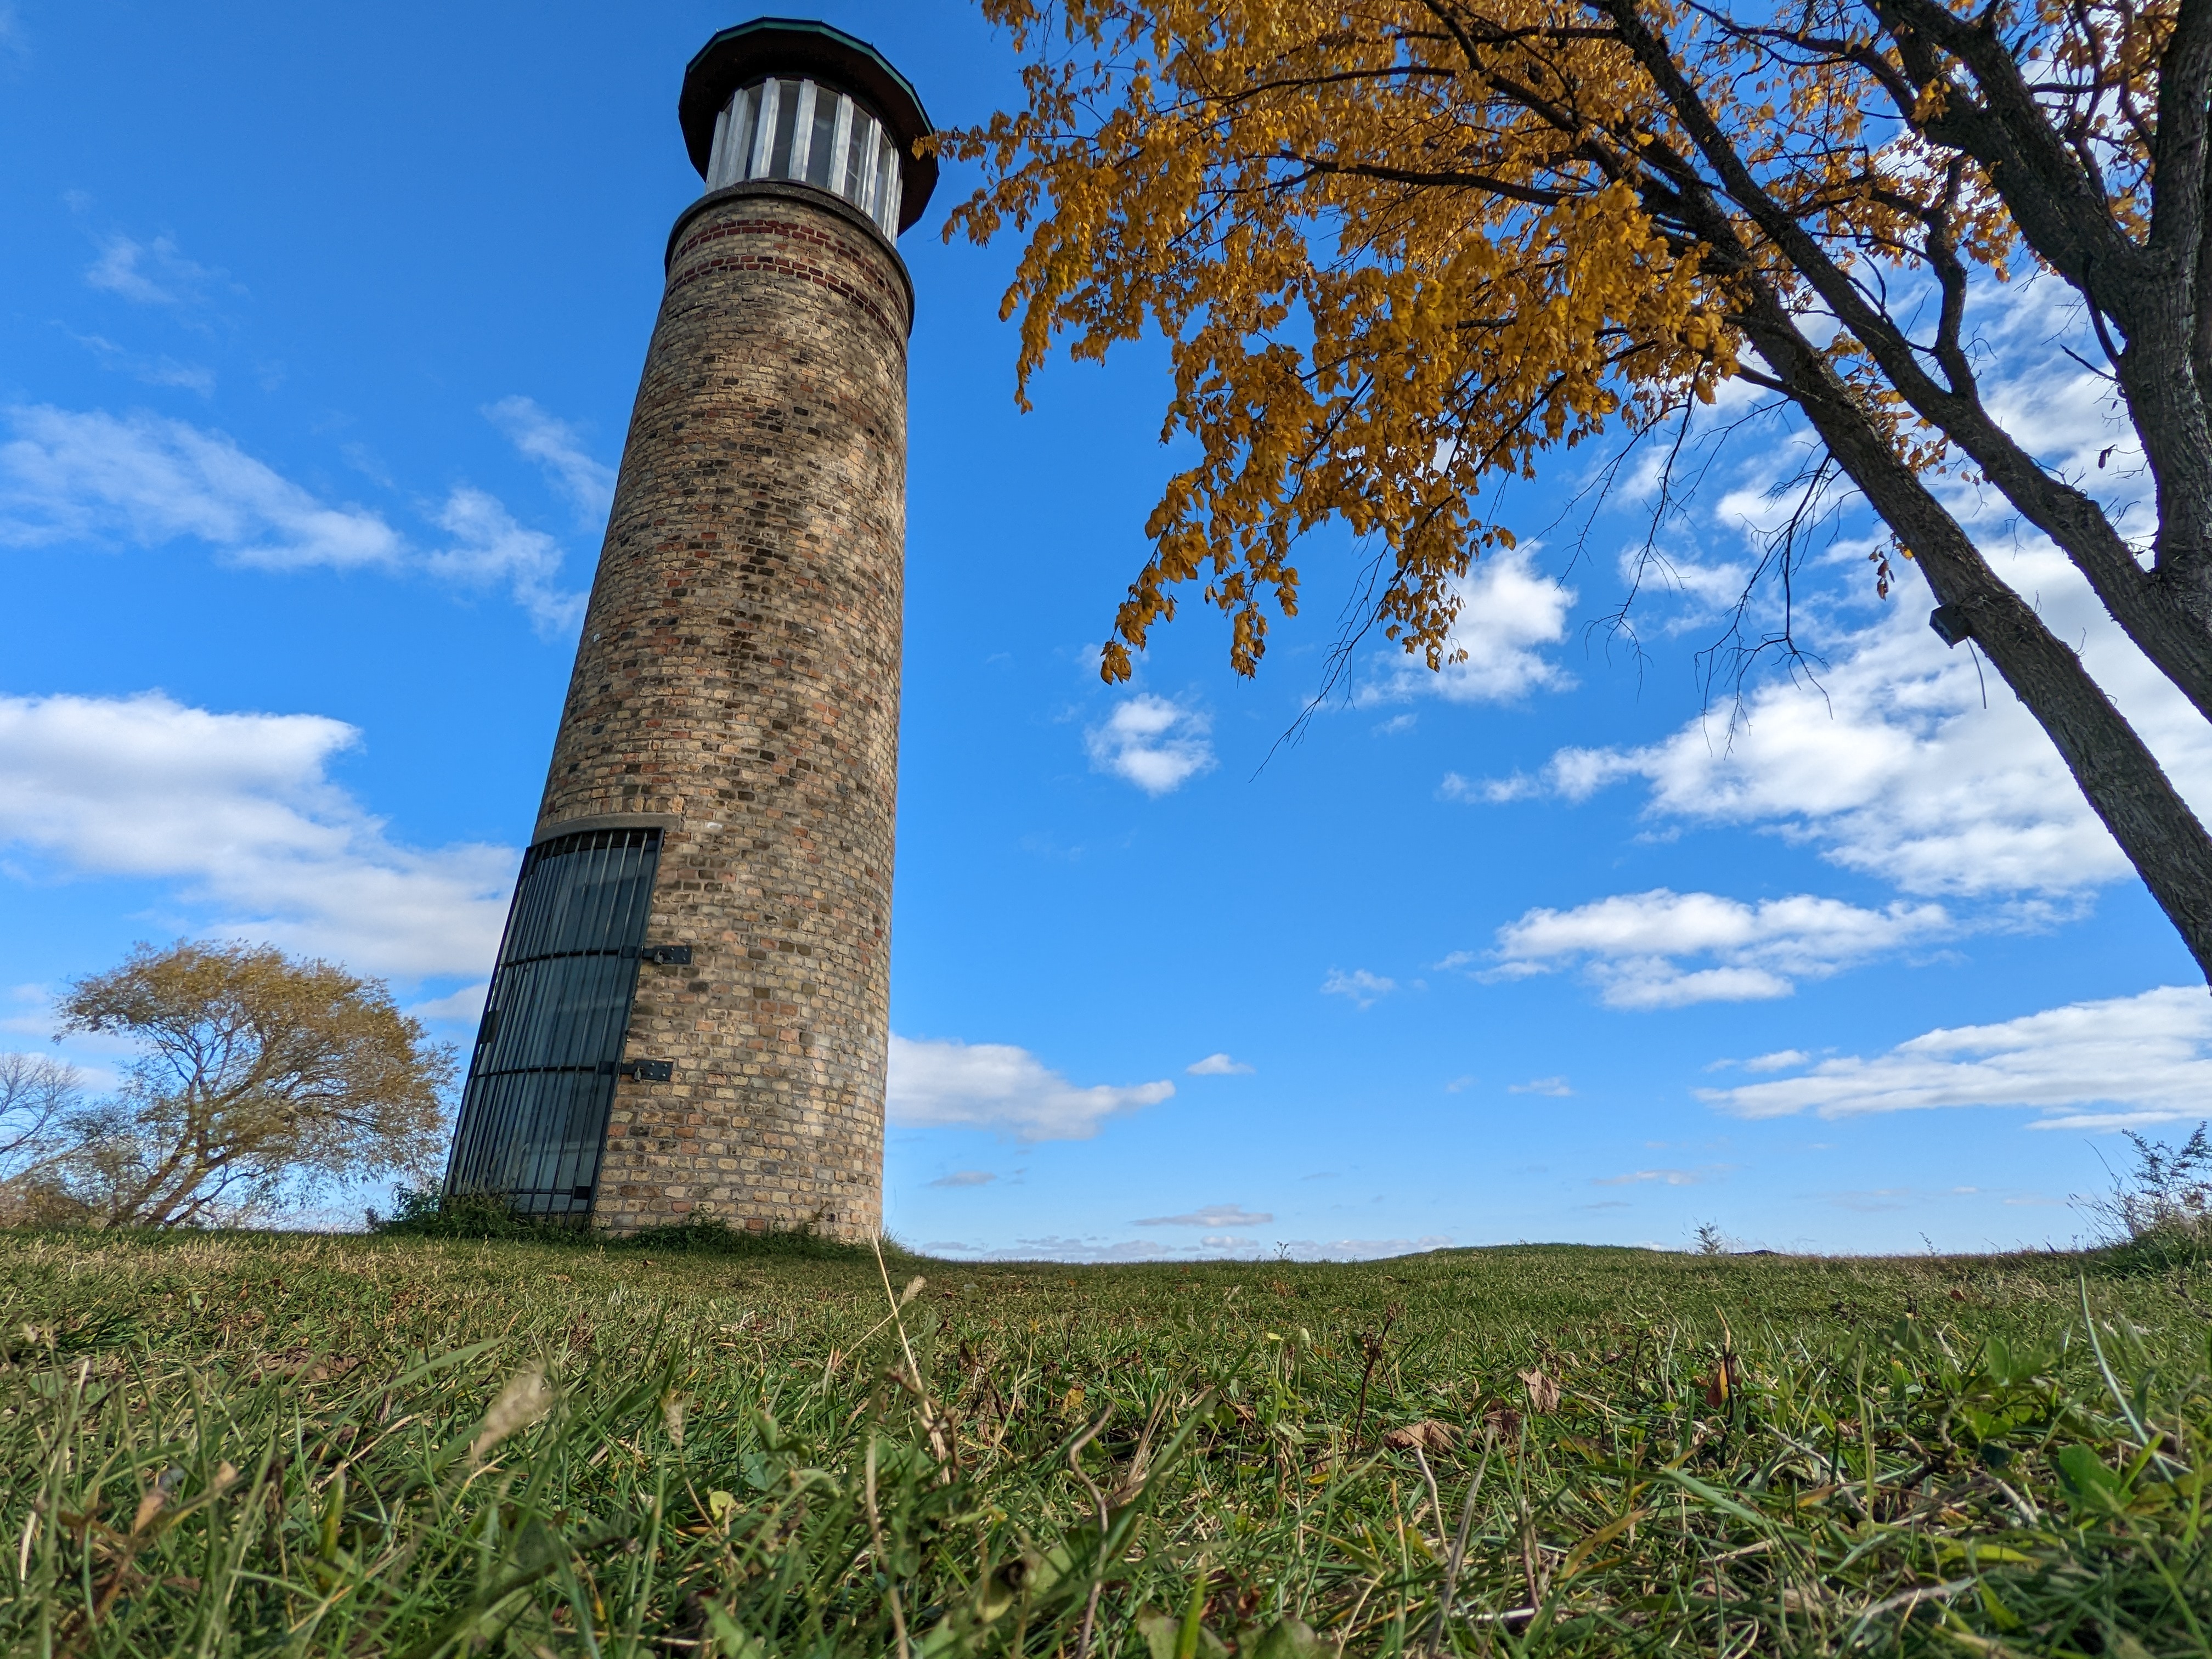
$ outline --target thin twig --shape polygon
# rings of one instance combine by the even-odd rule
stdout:
[[[1540,1610],[1536,1606],[1529,1606],[1493,1612],[1478,1613],[1468,1615],[1472,1622],[1504,1622],[1533,1620]]]
[[[2027,1526],[2033,1527],[2041,1525],[2040,1511],[2032,1502],[2003,1480],[1992,1477],[1993,1484],[2006,1498]]]
[[[1384,1352],[1383,1344],[1397,1316],[1398,1309],[1394,1304],[1387,1316],[1380,1333],[1376,1334],[1361,1332],[1359,1339],[1366,1360],[1359,1389],[1354,1421],[1350,1434],[1350,1443],[1356,1445],[1363,1420],[1371,1376]]]
[[[1916,1607],[1924,1601],[1950,1598],[1976,1587],[1979,1581],[1972,1577],[1918,1587],[1897,1594],[1869,1606],[1860,1614],[1846,1639],[1847,1643],[1854,1643],[1871,1620],[1887,1613]]]

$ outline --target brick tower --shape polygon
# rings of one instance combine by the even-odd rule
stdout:
[[[912,148],[930,125],[908,82],[867,45],[822,24],[766,18],[717,33],[687,67],[678,115],[705,192],[678,217],[667,245],[665,291],[648,351],[536,830],[523,866],[471,1065],[446,1190],[496,1194],[520,1211],[624,1231],[696,1217],[863,1237],[879,1226],[902,593],[907,349],[914,290],[893,239],[922,213],[937,168]]]

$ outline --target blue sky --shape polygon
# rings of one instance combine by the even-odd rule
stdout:
[[[1805,597],[1820,683],[1757,682],[1735,729],[1697,678],[1790,439],[1779,427],[1723,459],[1641,603],[1642,659],[1590,629],[1620,602],[1640,522],[1633,477],[1618,516],[1543,534],[1586,477],[1579,458],[1516,489],[1524,550],[1470,580],[1463,666],[1440,679],[1377,652],[1292,743],[1278,744],[1317,686],[1361,550],[1327,532],[1304,550],[1307,614],[1282,625],[1256,684],[1230,674],[1222,630],[1194,609],[1159,635],[1131,687],[1100,685],[1095,650],[1145,550],[1141,524],[1177,453],[1158,443],[1164,353],[1047,372],[1027,416],[1012,404],[1013,337],[995,313],[1015,249],[946,247],[934,234],[973,178],[954,167],[904,248],[916,282],[888,1224],[932,1249],[1060,1255],[1361,1254],[1528,1238],[1683,1245],[1702,1220],[1747,1243],[1844,1251],[2063,1242],[2127,1127],[2191,1121],[2212,1091],[2212,998],[2009,693],[1929,635],[1917,576],[1884,604],[1851,540],[1814,571]],[[732,13],[713,7],[15,4],[0,6],[0,207],[13,252],[0,269],[0,1040],[45,1052],[56,989],[145,939],[266,938],[380,975],[448,1036],[467,1032],[537,799],[674,216],[697,191],[673,118],[683,63]],[[2202,808],[2212,805],[2212,744],[2048,556],[1966,501],[1995,556],[2082,647]],[[966,5],[826,5],[906,70],[941,124],[980,120],[1013,90],[1013,60]],[[2065,320],[2033,286],[1980,296],[2012,414],[2049,456],[2082,459],[2115,441],[2089,387],[2052,345]],[[118,1055],[69,1046],[95,1083]]]

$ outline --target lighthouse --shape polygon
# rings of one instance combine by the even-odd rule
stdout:
[[[879,1229],[902,633],[907,356],[915,295],[896,238],[921,216],[936,179],[935,159],[914,154],[930,123],[907,80],[866,42],[817,22],[764,18],[718,33],[688,64],[678,106],[684,138],[704,191],[678,216],[666,243],[666,275],[547,780],[474,1045],[445,1188],[494,1196],[523,1213],[623,1231],[701,1218],[860,1238]]]

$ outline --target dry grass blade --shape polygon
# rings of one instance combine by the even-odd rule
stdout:
[[[1068,1465],[1088,1492],[1094,1504],[1097,1529],[1097,1537],[1082,1626],[1077,1649],[1077,1659],[1087,1659],[1095,1627],[1097,1611],[1106,1571],[1105,1553],[1109,1530],[1109,1509],[1106,1495],[1082,1467],[1081,1455],[1112,1418],[1115,1408],[1110,1403],[1100,1415],[1071,1443],[1066,1455]]]
[[[555,1393],[542,1364],[534,1364],[520,1370],[508,1379],[485,1413],[478,1431],[467,1449],[471,1464],[481,1464],[495,1448],[517,1431],[543,1420],[553,1410]]]
[[[1456,1597],[1460,1574],[1466,1558],[1471,1528],[1495,1443],[1494,1435],[1486,1434],[1483,1457],[1463,1504],[1444,1574],[1443,1586],[1426,1645],[1427,1652],[1433,1656],[1439,1650]]]

